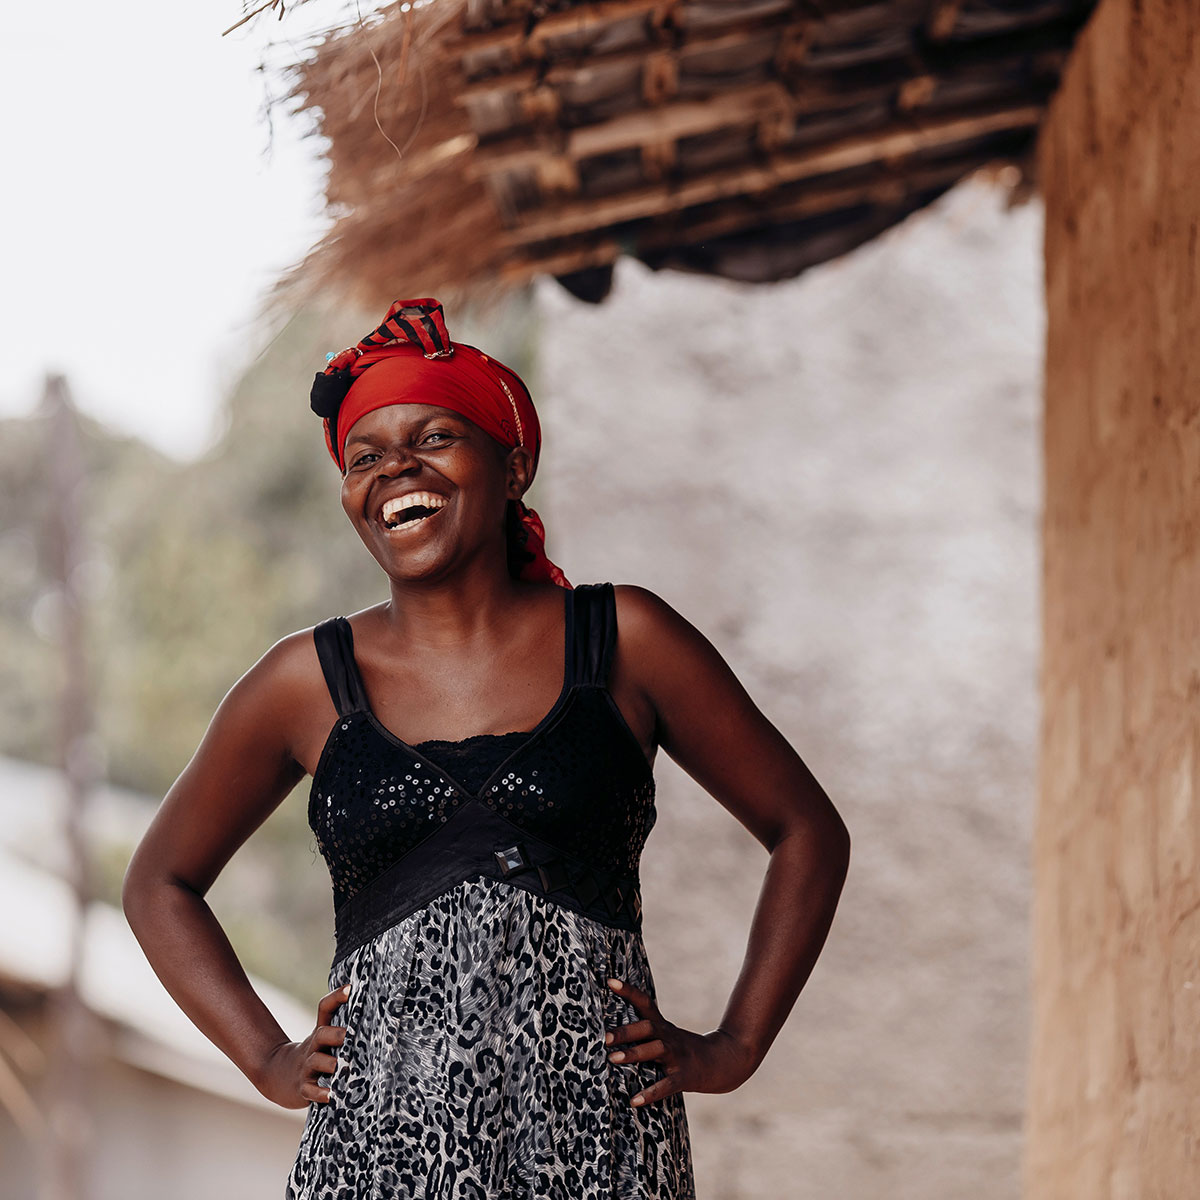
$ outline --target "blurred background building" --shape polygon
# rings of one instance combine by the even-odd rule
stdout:
[[[304,1112],[286,1110],[265,1099],[191,1023],[158,982],[118,906],[97,900],[89,905],[84,925],[80,993],[93,1022],[89,1087],[89,1195],[147,1199],[168,1193],[194,1200],[228,1191],[230,1178],[238,1180],[233,1193],[247,1197],[279,1193],[279,1167],[298,1142]],[[58,771],[18,759],[0,757],[0,903],[6,919],[0,923],[0,1087],[5,1113],[0,1122],[1,1195],[19,1200],[40,1195],[38,1150],[46,1136],[44,1094],[39,1089],[55,1039],[47,997],[66,981],[73,912],[62,859],[63,791]],[[87,834],[100,852],[126,846],[142,832],[155,799],[106,785],[91,797]],[[287,1030],[299,1037],[311,1024],[308,1007],[255,975],[252,983]]]

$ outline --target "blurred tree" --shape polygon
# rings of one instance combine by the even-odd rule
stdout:
[[[354,343],[383,315],[306,310],[291,317],[237,383],[224,404],[224,429],[211,451],[191,462],[176,462],[136,438],[123,437],[85,416],[80,420],[91,487],[89,523],[90,644],[99,703],[97,723],[111,781],[158,797],[164,794],[193,753],[218,703],[235,681],[279,638],[331,615],[354,611],[387,598],[386,579],[349,525],[339,503],[340,477],[324,446],[319,419],[308,409],[308,389],[327,352]],[[56,677],[54,597],[38,559],[39,531],[47,503],[40,423],[32,417],[0,422],[0,555],[0,750],[47,764],[53,761],[52,696]],[[235,856],[208,896],[248,968],[304,997],[322,994],[332,948],[332,893],[307,822],[307,779]],[[529,296],[516,297],[501,316],[464,315],[449,322],[453,338],[486,346],[529,378],[534,339]],[[131,847],[97,847],[96,879],[105,897],[116,904]]]

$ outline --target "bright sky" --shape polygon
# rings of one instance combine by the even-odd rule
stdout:
[[[242,15],[240,0],[194,2],[65,0],[56,4],[17,4],[7,9],[5,70],[0,73],[0,102],[5,119],[1,328],[6,369],[0,377],[0,416],[23,414],[36,406],[46,370],[65,372],[79,407],[119,428],[137,431],[179,458],[201,453],[215,436],[218,401],[265,340],[255,318],[259,299],[281,271],[298,260],[323,230],[321,143],[281,105],[275,108],[273,133],[263,113],[267,96],[283,89],[256,70],[266,54],[275,63],[300,58],[311,32],[346,17],[343,0],[312,0],[278,18],[266,12],[226,38],[220,33]],[[364,17],[376,6],[361,0]]]

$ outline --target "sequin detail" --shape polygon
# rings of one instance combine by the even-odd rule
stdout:
[[[636,877],[641,851],[656,819],[654,777],[639,746],[624,726],[617,727],[604,689],[578,684],[569,692],[554,725],[517,744],[478,798],[488,807],[560,847],[565,853],[601,873]],[[310,791],[309,820],[318,848],[328,865],[337,907],[416,846],[470,794],[440,767],[386,739],[368,713],[358,712],[342,716],[331,731]]]

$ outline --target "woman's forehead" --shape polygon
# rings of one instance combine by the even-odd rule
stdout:
[[[409,402],[398,402],[369,411],[357,420],[348,433],[346,441],[347,446],[356,434],[363,436],[386,430],[409,428],[424,424],[433,419],[453,421],[467,427],[473,427],[474,423],[457,411],[437,405]]]

